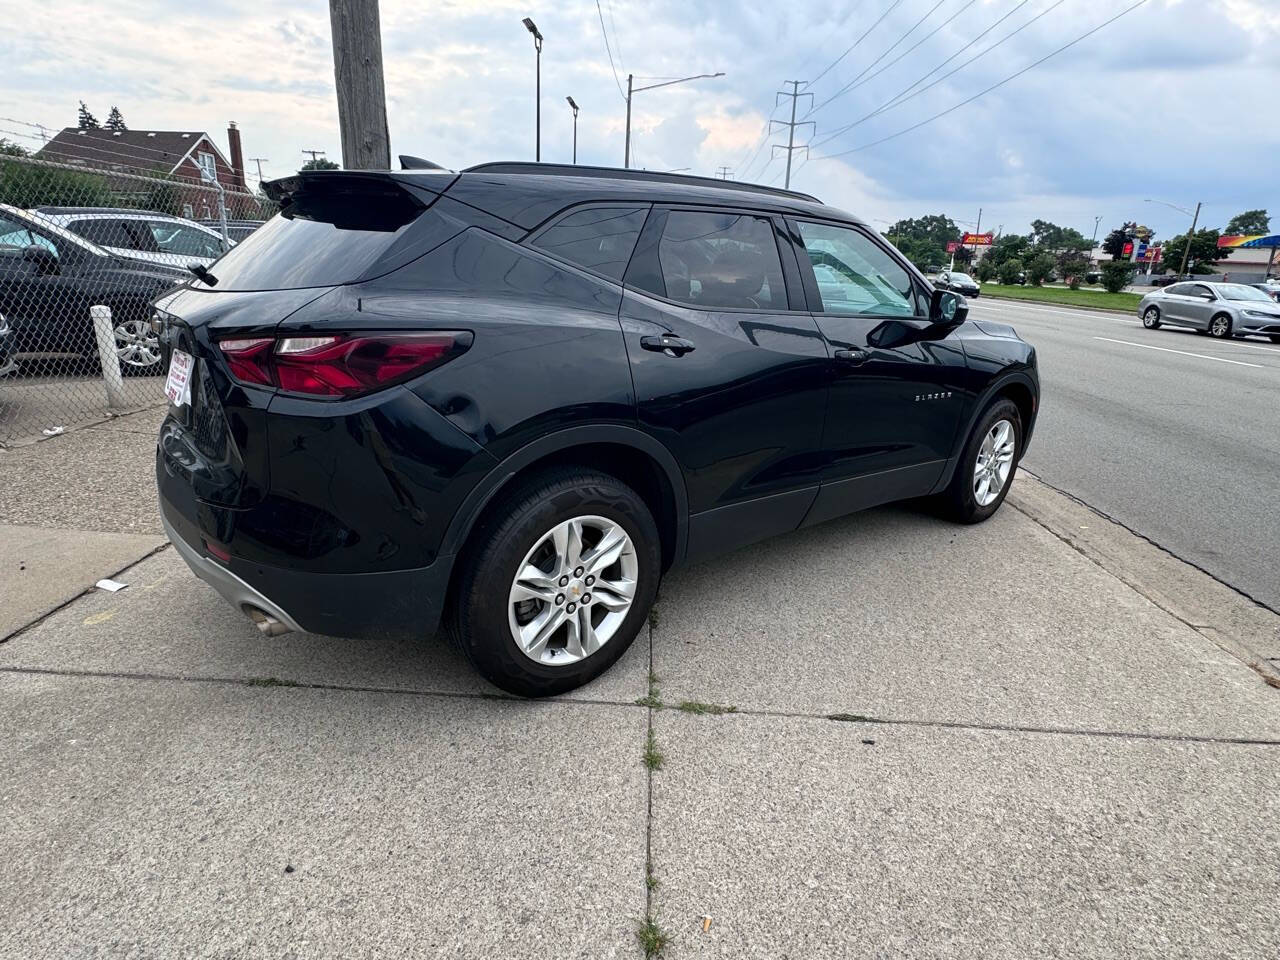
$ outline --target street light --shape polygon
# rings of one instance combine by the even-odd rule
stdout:
[[[536,54],[536,82],[535,95],[536,99],[535,112],[535,160],[540,162],[540,55],[543,41],[543,37],[534,23],[530,18],[526,17],[522,21],[529,33],[533,36]]]
[[[717,72],[713,74],[701,74],[654,84],[637,88],[633,87],[634,76],[629,73],[626,100],[626,124],[625,135],[624,168],[629,168],[631,136],[631,102],[633,93],[653,89],[704,78],[715,78],[724,76],[724,72]]]
[[[1177,276],[1180,278],[1185,275],[1188,260],[1190,244],[1198,222],[1198,217],[1201,207],[1201,202],[1197,202],[1194,213],[1187,209],[1165,201],[1148,198],[1143,202],[1152,202],[1164,205],[1193,217],[1190,230],[1185,237],[1183,255],[1180,268]]]
[[[578,119],[579,108],[571,96],[566,96],[566,100],[571,108],[573,116],[573,147],[572,162],[576,165],[577,117]]]

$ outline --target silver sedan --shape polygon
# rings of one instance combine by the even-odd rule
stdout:
[[[1249,285],[1236,283],[1185,282],[1154,290],[1142,298],[1137,311],[1145,327],[1156,330],[1164,324],[1191,328],[1218,338],[1253,335],[1266,336],[1274,343],[1280,343],[1280,306],[1261,291]]]

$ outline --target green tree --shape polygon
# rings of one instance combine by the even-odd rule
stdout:
[[[28,155],[28,151],[20,145],[0,136],[0,156],[12,156],[23,157]]]
[[[23,208],[32,208],[42,205],[65,206],[113,206],[112,193],[102,176],[35,165],[17,160],[0,158],[0,202]]]
[[[1081,252],[1089,250],[1091,246],[1090,241],[1074,228],[1059,226],[1050,222],[1038,219],[1031,222],[1032,231],[1028,238],[1032,244],[1042,250],[1055,255],[1062,252]]]
[[[1003,261],[997,267],[999,280],[1002,285],[1013,285],[1019,282],[1020,276],[1023,272],[1023,265],[1022,261],[1016,258],[1011,258]]]
[[[1015,259],[1021,261],[1029,252],[1031,244],[1027,237],[1014,234],[1008,234],[1002,236],[994,242],[984,257],[984,261],[990,261],[993,267],[999,268],[1006,260]]]
[[[1055,258],[1055,271],[1060,278],[1068,282],[1072,289],[1078,289],[1083,278],[1089,267],[1089,261],[1077,251],[1065,251],[1057,254]]]
[[[303,164],[300,168],[300,172],[316,170],[335,170],[339,169],[339,164],[323,157],[315,157]]]
[[[931,215],[918,218],[901,220],[889,227],[888,234],[901,252],[913,263],[922,270],[947,262],[946,247],[949,242],[960,240],[961,233],[952,220],[944,215]]]
[[[1213,273],[1209,265],[1215,262],[1227,259],[1233,251],[1229,248],[1217,248],[1217,242],[1221,234],[1217,229],[1203,229],[1191,234],[1189,248],[1186,235],[1179,235],[1163,243],[1163,257],[1168,268],[1175,271],[1179,270],[1183,259],[1184,247],[1187,251],[1187,273]]]
[[[964,273],[972,263],[974,256],[974,252],[971,247],[960,245],[954,250],[954,259],[956,268]]]
[[[1107,291],[1113,293],[1121,292],[1130,281],[1133,273],[1133,265],[1125,260],[1115,260],[1101,264],[1101,283]]]
[[[995,264],[991,262],[989,256],[979,261],[975,271],[976,279],[982,282],[988,282],[996,278],[998,270]]]
[[[84,101],[80,99],[79,103],[78,120],[78,129],[84,130],[91,129],[98,129],[100,126],[93,114],[89,111]]]
[[[124,131],[128,129],[121,113],[117,107],[113,104],[105,124],[106,129],[114,131]]]
[[[1035,286],[1041,286],[1052,274],[1054,266],[1054,259],[1049,253],[1041,251],[1025,263],[1025,268],[1028,280]]]
[[[1256,209],[1242,212],[1231,219],[1223,232],[1226,235],[1264,235],[1269,233],[1270,227],[1270,219],[1265,209]]]
[[[1128,257],[1123,250],[1125,244],[1129,242],[1150,241],[1156,233],[1148,227],[1134,222],[1126,222],[1123,226],[1112,231],[1107,235],[1102,244],[1103,250],[1115,260]]]

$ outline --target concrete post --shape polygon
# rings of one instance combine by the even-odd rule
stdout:
[[[119,410],[127,407],[120,364],[116,349],[111,310],[106,305],[93,305],[90,309],[109,407]]]

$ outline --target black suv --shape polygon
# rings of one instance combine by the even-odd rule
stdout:
[[[342,636],[430,635],[444,619],[475,666],[499,687],[525,696],[559,693],[590,680],[616,661],[642,628],[665,570],[886,501],[930,496],[956,521],[979,522],[998,509],[1034,427],[1039,391],[1034,350],[1005,325],[969,320],[961,297],[937,290],[864,223],[802,194],[708,179],[583,167],[497,163],[461,171],[312,172],[266,185],[283,211],[212,265],[204,279],[157,300],[156,318],[176,400],[158,435],[157,474],[165,529],[189,565],[270,634],[295,629]]]

